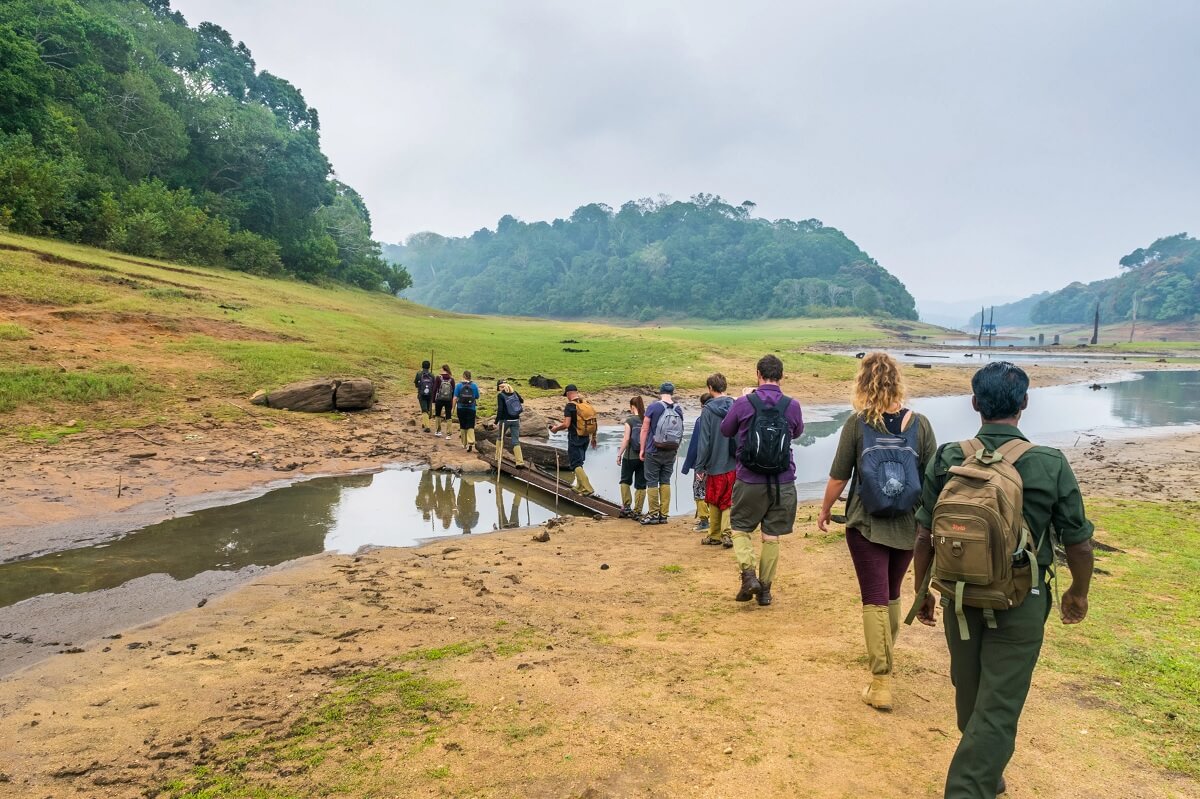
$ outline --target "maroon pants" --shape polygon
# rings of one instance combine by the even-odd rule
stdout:
[[[847,528],[846,539],[855,568],[864,605],[884,605],[900,597],[901,584],[914,555],[912,550],[896,549],[869,541],[855,528]]]

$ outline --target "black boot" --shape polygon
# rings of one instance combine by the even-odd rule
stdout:
[[[753,568],[742,571],[741,575],[742,581],[740,589],[734,599],[739,602],[745,602],[750,600],[762,590],[762,586],[756,577],[755,570]]]
[[[757,601],[760,606],[768,606],[772,603],[771,588],[771,583],[761,583],[761,587],[757,599]]]
[[[1005,778],[1002,774],[999,780],[996,791],[997,795],[1002,795],[1006,793],[1007,789]]]

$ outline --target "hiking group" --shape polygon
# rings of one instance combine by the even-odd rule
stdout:
[[[473,381],[471,371],[464,370],[461,381],[456,382],[448,364],[442,364],[440,373],[435,375],[431,370],[431,362],[426,359],[414,377],[414,383],[422,416],[422,427],[427,432],[432,431],[436,437],[450,437],[452,413],[457,417],[461,445],[469,452],[476,449],[476,429],[478,406],[481,395],[478,385]],[[501,448],[506,435],[510,440],[517,468],[525,467],[520,440],[520,416],[523,411],[523,399],[508,381],[497,382],[497,408],[495,422],[500,431]]]
[[[1015,749],[1016,732],[1051,611],[1055,539],[1063,547],[1072,582],[1058,603],[1063,624],[1075,624],[1086,617],[1092,568],[1092,533],[1076,478],[1060,450],[1030,443],[1017,426],[1029,402],[1027,374],[1009,362],[991,362],[972,376],[972,404],[982,423],[973,439],[938,446],[931,420],[905,406],[905,389],[898,363],[884,352],[863,357],[852,389],[853,412],[842,429],[818,516],[818,529],[828,532],[833,506],[848,488],[845,515],[846,541],[859,585],[863,630],[870,680],[860,696],[872,709],[892,711],[895,649],[902,619],[901,584],[912,564],[916,599],[904,621],[934,626],[940,603],[961,738],[949,767],[944,794],[947,799],[990,799],[1006,791],[1004,771]],[[769,354],[756,363],[757,385],[732,398],[723,374],[710,375],[683,463],[683,473],[692,472],[702,543],[732,548],[740,580],[734,599],[769,607],[778,571],[781,538],[794,530],[797,511],[794,441],[805,429],[800,404],[782,392],[783,363]],[[622,515],[652,526],[667,522],[676,457],[685,437],[684,410],[674,401],[675,385],[665,381],[648,407],[640,396],[631,398],[618,454]],[[567,432],[569,463],[578,493],[595,492],[583,467],[589,447],[596,447],[597,413],[573,384],[568,386],[563,419],[550,430]],[[471,447],[478,390],[464,372],[464,381],[441,396],[450,371],[431,381],[417,377],[418,392],[431,388],[437,432],[457,401],[463,446]],[[472,396],[466,424],[460,396]],[[514,454],[520,462],[519,433],[513,433]],[[756,554],[752,536],[757,530],[761,543]]]

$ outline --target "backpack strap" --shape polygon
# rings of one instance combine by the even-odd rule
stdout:
[[[1015,438],[1010,440],[995,451],[1011,464],[1015,464],[1021,457],[1036,446],[1030,442],[1019,438]]]
[[[977,454],[986,450],[984,444],[978,438],[974,438],[958,443],[962,451],[964,464],[971,459]]]

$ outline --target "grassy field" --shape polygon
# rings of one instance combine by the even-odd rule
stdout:
[[[1087,622],[1077,628],[1078,635],[1052,637],[1047,659],[1051,667],[1068,674],[1087,675],[1079,687],[1079,701],[1095,701],[1111,709],[1122,734],[1142,743],[1153,762],[1166,769],[1200,777],[1200,707],[1195,700],[1200,690],[1200,604],[1200,504],[1106,501],[1088,508],[1097,525],[1097,539],[1118,546],[1118,550],[1097,552],[1097,570]]]
[[[362,374],[377,380],[383,390],[410,390],[412,375],[423,358],[473,371],[480,380],[543,374],[592,392],[609,387],[650,386],[669,378],[682,388],[699,388],[708,372],[721,368],[736,383],[751,380],[754,360],[766,351],[780,352],[790,372],[822,380],[847,380],[856,368],[852,359],[807,351],[832,346],[864,346],[898,341],[898,334],[939,336],[939,329],[913,323],[895,325],[862,318],[673,326],[623,326],[594,323],[454,315],[376,293],[248,276],[227,270],[171,264],[47,240],[0,234],[0,388],[7,427],[46,423],[45,414],[54,414],[58,424],[78,413],[90,416],[90,423],[149,421],[165,414],[238,413],[212,398],[243,398],[256,390],[314,376]]]

